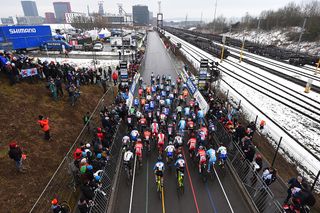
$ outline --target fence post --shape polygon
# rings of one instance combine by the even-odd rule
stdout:
[[[228,100],[229,91],[228,89],[227,93],[226,97],[227,95],[226,100]]]
[[[312,185],[311,190],[312,191],[313,191],[317,181],[318,181],[320,174],[320,170],[319,170],[317,175]]]
[[[240,109],[241,104],[241,100],[240,100],[238,105],[238,109]]]
[[[256,114],[255,123],[255,127],[257,124],[258,114],[257,116]]]
[[[274,155],[271,166],[272,168],[274,165],[274,163],[276,159],[280,146],[282,139],[282,137],[281,137],[278,144],[275,155]]]

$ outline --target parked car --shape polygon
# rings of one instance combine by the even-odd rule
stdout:
[[[102,51],[103,49],[103,44],[99,43],[97,43],[93,46],[93,50],[96,51]]]

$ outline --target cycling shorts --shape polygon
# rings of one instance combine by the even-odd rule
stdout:
[[[158,141],[158,145],[161,146],[165,145],[164,144],[164,141]]]
[[[190,145],[189,147],[189,151],[194,151],[195,150],[195,146],[194,145]]]
[[[167,157],[173,157],[173,152],[167,152]]]
[[[156,170],[155,173],[157,176],[163,177],[163,171],[159,170]]]
[[[219,156],[219,160],[220,159],[226,160],[227,158],[227,154],[220,154]]]

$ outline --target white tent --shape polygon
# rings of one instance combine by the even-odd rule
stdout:
[[[111,33],[108,29],[104,28],[99,32],[98,36],[99,34],[99,38],[104,38],[112,36],[111,35]]]
[[[83,34],[90,36],[92,39],[93,40],[97,40],[99,38],[98,34],[98,30],[89,30],[91,31],[87,31]]]

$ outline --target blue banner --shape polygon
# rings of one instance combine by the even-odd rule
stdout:
[[[195,86],[194,84],[190,77],[188,77],[186,83],[186,85],[191,95],[193,96],[197,90],[196,84]]]

